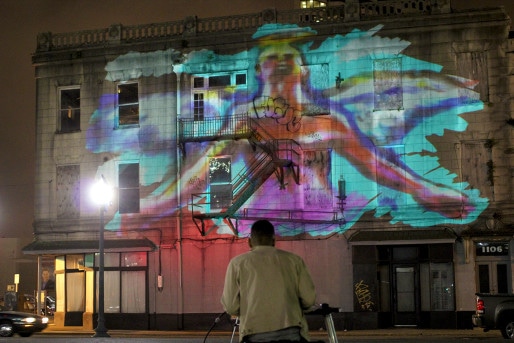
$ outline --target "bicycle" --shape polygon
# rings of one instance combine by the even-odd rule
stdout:
[[[320,307],[306,312],[306,315],[323,315],[328,336],[329,343],[338,343],[337,333],[335,329],[332,313],[340,312],[339,308],[330,307],[328,304],[324,303],[320,305]],[[234,322],[231,336],[230,343],[237,343],[234,340],[238,331],[239,323],[239,319],[240,318],[236,317],[232,319]],[[212,330],[215,326],[221,319],[226,314],[225,312],[217,316],[213,324],[207,333],[205,337],[203,342],[205,343],[208,336]]]

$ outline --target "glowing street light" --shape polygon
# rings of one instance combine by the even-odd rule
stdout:
[[[91,194],[93,201],[100,206],[100,218],[99,241],[99,253],[98,294],[99,297],[98,302],[98,322],[93,337],[110,337],[105,326],[104,309],[104,215],[107,206],[110,202],[112,197],[112,190],[106,182],[102,174],[101,179],[93,186]]]

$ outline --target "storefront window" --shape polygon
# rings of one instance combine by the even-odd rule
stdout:
[[[104,274],[105,279],[104,292],[104,313],[120,313],[121,309],[120,308],[120,275],[119,271],[105,271]],[[98,299],[98,294],[96,298]],[[98,293],[98,286],[97,291]],[[97,306],[98,309],[98,303]]]
[[[72,273],[66,273],[66,290],[67,294],[66,309],[67,312],[83,312],[85,308],[85,272],[74,272]]]
[[[109,253],[105,254],[104,289],[105,294],[104,303],[104,313],[146,313],[146,294],[147,252],[131,252],[129,253]],[[96,308],[98,308],[98,271],[96,281],[97,285]]]
[[[446,263],[430,263],[430,268],[431,301],[431,311],[453,311],[455,307],[454,304],[454,290],[453,267],[453,263],[450,262]]]
[[[146,283],[145,278],[145,271],[126,271],[121,273],[122,279],[122,307],[125,313],[144,313],[146,305],[145,296],[145,287]]]

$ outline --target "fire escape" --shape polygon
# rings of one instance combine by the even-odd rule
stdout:
[[[300,184],[299,177],[301,157],[301,147],[297,142],[291,139],[276,139],[261,126],[258,121],[245,114],[224,118],[206,119],[202,121],[194,121],[190,119],[180,119],[179,124],[179,142],[184,157],[186,153],[186,143],[229,139],[247,139],[252,147],[254,152],[246,168],[242,170],[232,179],[230,192],[225,199],[217,197],[225,206],[218,208],[214,205],[212,193],[191,193],[190,207],[193,221],[202,235],[207,235],[205,221],[217,218],[223,218],[237,236],[237,228],[233,221],[235,219],[259,219],[258,209],[246,209],[239,211],[242,206],[272,174],[276,176],[281,189],[285,189],[285,181],[286,169],[290,170],[296,184]],[[306,212],[299,210],[277,210],[272,219],[277,220],[297,221],[306,222],[300,214]],[[332,218],[329,223],[340,222],[337,211],[331,212]]]

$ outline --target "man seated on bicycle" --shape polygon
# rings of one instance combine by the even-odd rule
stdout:
[[[258,220],[252,225],[249,243],[251,250],[232,259],[228,266],[225,278],[225,283],[221,301],[225,311],[231,315],[239,317],[239,333],[240,341],[245,343],[262,342],[309,342],[308,327],[303,311],[314,305],[316,296],[313,282],[305,264],[301,257],[292,253],[275,248],[275,238],[274,227],[268,220]]]

